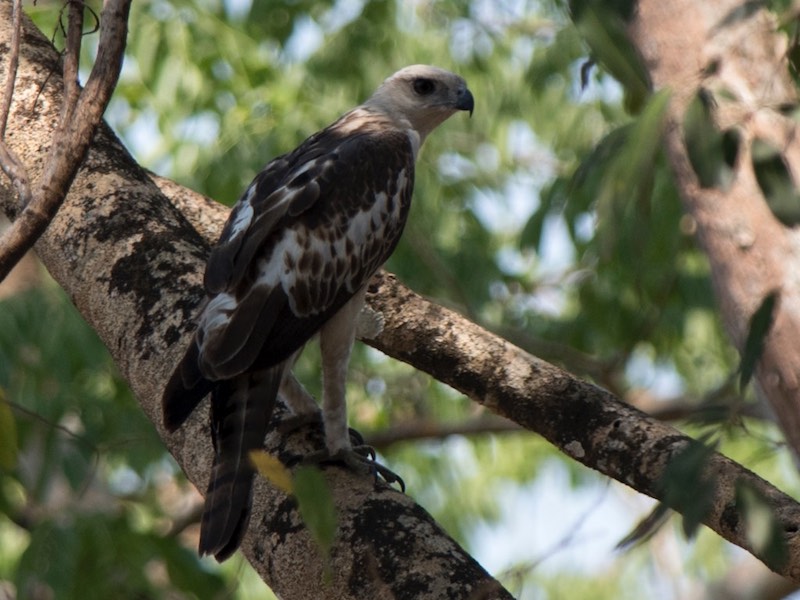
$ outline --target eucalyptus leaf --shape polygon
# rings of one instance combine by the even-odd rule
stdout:
[[[774,313],[778,297],[778,291],[772,291],[764,297],[761,303],[750,319],[747,337],[743,348],[739,370],[739,385],[742,390],[747,386],[751,379],[758,363],[763,353],[764,343],[771,329],[774,319]]]
[[[755,138],[752,143],[751,152],[753,169],[759,186],[774,216],[785,225],[792,226],[800,224],[800,195],[780,149],[769,142],[760,138]]]
[[[631,42],[626,31],[624,17],[630,13],[630,2],[621,2],[617,7],[614,3],[596,2],[589,0],[570,0],[570,7],[574,21],[590,48],[593,56],[600,63],[622,84],[626,92],[626,106],[633,113],[637,113],[644,105],[651,91],[652,87],[648,72],[644,67],[641,58]]]
[[[742,508],[745,516],[745,527],[747,536],[754,549],[756,555],[760,557],[771,569],[778,571],[784,567],[789,557],[789,551],[782,526],[774,513],[770,500],[766,498],[756,489],[746,481],[737,481],[736,490],[736,505]]]
[[[739,139],[735,131],[723,133],[716,125],[713,114],[715,102],[710,92],[701,88],[686,108],[683,121],[684,140],[690,162],[701,186],[705,188],[717,188],[727,190],[733,181],[734,173],[732,166],[738,154]]]
[[[680,452],[671,458],[664,471],[662,482],[664,492],[663,501],[666,505],[680,512],[682,516],[683,531],[687,538],[692,538],[711,510],[715,484],[706,468],[715,446],[699,439],[688,445]]]
[[[333,543],[338,525],[338,519],[332,495],[323,475],[319,469],[312,467],[299,467],[294,475],[294,495],[298,504],[298,508],[301,518],[316,542],[323,556],[328,558]]]

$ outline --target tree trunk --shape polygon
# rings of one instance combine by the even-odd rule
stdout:
[[[174,458],[199,489],[205,489],[212,458],[205,404],[176,434],[166,435],[160,421],[160,396],[172,368],[181,355],[192,333],[194,314],[203,296],[201,277],[210,242],[217,236],[228,210],[171,182],[150,176],[137,166],[106,127],[102,127],[60,213],[36,247],[45,265],[102,339]],[[446,309],[422,299],[385,273],[372,282],[369,304],[385,316],[385,330],[373,343],[376,347],[427,372],[532,431],[540,433],[573,458],[655,498],[663,495],[662,476],[670,458],[693,444],[690,439],[614,399],[611,395],[531,356]],[[339,532],[327,566],[300,522],[291,499],[264,481],[256,482],[253,515],[242,550],[264,580],[283,598],[510,598],[509,594],[484,572],[410,497],[333,466],[325,471],[339,515]],[[58,115],[61,91],[57,55],[45,38],[26,20],[22,63],[7,138],[35,178],[39,174]],[[746,537],[747,516],[735,497],[737,484],[745,482],[770,503],[787,543],[788,559],[769,566],[800,582],[800,546],[797,539],[800,505],[742,467],[714,453],[705,472],[712,484],[712,507],[704,522],[729,540],[764,558]],[[266,449],[286,460],[303,454],[315,440],[272,433],[266,440]],[[0,1],[0,49],[8,46],[10,2]],[[0,208],[10,214],[14,201],[13,186],[0,180]],[[0,55],[0,77],[5,77],[6,52]]]
[[[783,107],[797,105],[797,96],[788,66],[786,36],[776,31],[776,17],[759,4],[730,0],[699,2],[689,0],[641,0],[628,29],[656,88],[672,91],[665,136],[667,151],[686,211],[694,221],[699,241],[710,261],[713,283],[726,331],[740,352],[744,351],[750,319],[767,295],[777,291],[778,299],[773,315],[774,319],[756,370],[758,389],[770,405],[795,455],[800,457],[800,280],[800,231],[782,224],[770,209],[759,186],[752,164],[751,144],[756,137],[780,149],[795,182],[800,180],[800,143],[796,121],[778,111]],[[714,116],[719,129],[735,128],[742,138],[730,188],[702,187],[688,155],[684,138],[683,121],[688,104],[701,87],[715,96]]]

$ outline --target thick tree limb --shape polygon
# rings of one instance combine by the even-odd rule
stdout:
[[[795,121],[779,113],[780,106],[798,102],[786,59],[786,37],[776,32],[775,18],[759,4],[737,0],[716,0],[712,2],[641,0],[628,29],[657,88],[668,88],[673,92],[665,135],[667,151],[686,210],[696,223],[698,239],[710,261],[713,282],[726,331],[740,351],[744,348],[750,318],[768,293],[777,289],[779,300],[756,374],[759,388],[769,402],[790,445],[800,457],[800,279],[796,276],[800,259],[800,230],[782,225],[769,210],[752,169],[751,142],[758,137],[781,149],[796,184],[800,179],[800,138]],[[715,114],[720,129],[735,127],[742,139],[734,169],[735,177],[729,189],[702,188],[687,155],[682,126],[686,107],[700,86],[717,95]]]
[[[202,298],[202,273],[209,246],[130,157],[106,127],[101,127],[65,202],[36,247],[41,259],[108,347],[143,408],[190,479],[202,490],[207,485],[212,453],[206,411],[201,408],[178,433],[168,436],[161,425],[160,398],[170,370],[183,352],[198,304]],[[387,598],[494,598],[512,598],[407,495],[333,466],[325,470],[338,511],[339,529],[329,562],[323,561],[311,536],[302,525],[292,500],[262,480],[256,481],[254,510],[242,551],[267,583],[283,598]],[[47,157],[46,147],[58,122],[62,83],[50,73],[58,57],[46,39],[26,20],[21,66],[26,72],[19,80],[8,130],[29,171],[39,176]],[[302,432],[290,436],[270,435],[266,448],[287,463],[322,443],[321,436]],[[10,3],[0,1],[0,48],[10,38]],[[5,180],[0,183],[0,206],[13,210],[13,191]],[[216,236],[228,210],[215,204],[210,231]],[[0,76],[9,66],[0,55]],[[210,208],[202,199],[198,206]]]
[[[202,297],[201,274],[210,239],[216,237],[228,210],[164,180],[157,182],[174,203],[170,204],[105,127],[101,129],[63,207],[36,247],[46,266],[102,338],[150,419],[189,478],[203,490],[212,460],[205,412],[200,409],[175,435],[166,435],[161,424],[159,403],[163,385],[189,339],[193,316]],[[426,371],[498,413],[543,436],[577,460],[653,497],[663,496],[662,475],[670,459],[693,444],[689,438],[627,406],[608,393],[530,355],[446,309],[424,300],[386,273],[374,281],[369,298],[372,307],[385,315],[385,331],[372,343],[381,350]],[[340,531],[332,554],[332,582],[323,585],[324,566],[288,499],[263,481],[256,482],[254,514],[242,550],[267,583],[283,598],[506,598],[510,597],[407,496],[333,467],[326,471],[340,516]],[[771,567],[800,582],[800,504],[721,454],[712,454],[705,472],[712,483],[712,507],[704,522],[727,539],[759,556],[746,535],[746,513],[736,498],[736,486],[745,482],[771,505],[789,549],[787,560]],[[37,109],[13,113],[8,130],[18,134],[18,150],[30,172],[40,170],[45,157],[40,141],[49,139],[58,121],[60,83],[44,86],[42,105],[32,104],[55,58],[49,44],[26,21],[25,86],[18,87],[19,105]],[[285,438],[273,433],[266,441],[266,448],[286,462],[302,454],[314,440],[299,434]],[[9,40],[9,3],[0,1],[0,45]],[[0,206],[9,209],[12,189],[0,183]],[[0,56],[0,76],[8,66],[4,56]],[[205,239],[185,219],[198,223]]]

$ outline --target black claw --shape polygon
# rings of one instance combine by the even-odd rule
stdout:
[[[400,486],[401,491],[405,494],[405,483],[399,476],[389,469],[376,461],[374,449],[363,444],[356,447],[340,451],[332,455],[325,450],[313,453],[305,457],[302,462],[306,464],[336,464],[341,465],[358,474],[368,474],[373,476],[376,482],[381,478],[389,485],[396,483]]]
[[[389,486],[395,483],[399,484],[401,492],[405,494],[405,484],[402,478],[391,470],[372,460],[375,478],[376,482],[381,477]]]
[[[353,445],[353,451],[357,453],[366,459],[374,462],[376,458],[376,453],[373,447],[368,445],[364,444],[362,439],[362,443]]]
[[[356,429],[349,427],[348,431],[351,444],[354,448],[357,447],[365,446],[365,441],[362,435]],[[374,459],[374,450],[371,455]]]

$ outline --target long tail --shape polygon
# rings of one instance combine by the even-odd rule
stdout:
[[[199,551],[201,555],[212,554],[220,562],[229,557],[239,546],[246,530],[250,514],[252,485],[254,472],[249,459],[249,452],[262,447],[277,396],[284,369],[282,364],[266,369],[242,374],[232,379],[216,383],[212,395],[211,417],[215,456],[202,517]]]
[[[168,431],[174,432],[181,426],[200,402],[212,389],[214,385],[211,381],[205,379],[200,371],[198,358],[199,349],[195,338],[189,346],[183,358],[174,371],[166,387],[162,397],[162,409],[164,425]]]

